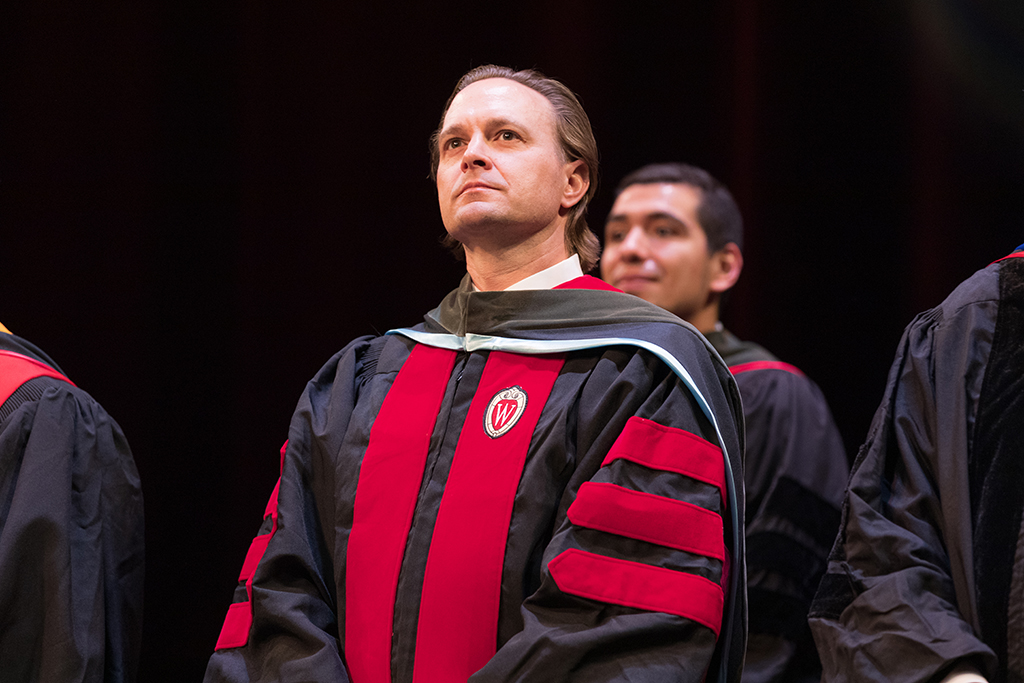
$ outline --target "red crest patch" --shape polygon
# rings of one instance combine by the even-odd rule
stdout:
[[[484,430],[490,438],[497,438],[508,432],[518,421],[525,411],[527,403],[527,394],[518,386],[513,386],[499,392],[492,397],[484,413]]]

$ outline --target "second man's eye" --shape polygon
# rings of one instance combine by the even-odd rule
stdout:
[[[656,237],[665,239],[673,237],[679,233],[678,229],[670,225],[656,225],[652,230],[652,232]]]
[[[518,136],[512,131],[502,131],[500,134],[500,139],[504,141],[511,141],[517,139]]]

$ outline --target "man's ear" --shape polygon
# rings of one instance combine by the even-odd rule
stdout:
[[[743,266],[743,258],[742,253],[736,244],[730,242],[711,256],[711,271],[710,290],[720,294],[732,288],[738,280]]]
[[[589,168],[583,160],[577,160],[566,164],[567,177],[561,205],[564,209],[568,209],[574,206],[585,196],[590,184]]]

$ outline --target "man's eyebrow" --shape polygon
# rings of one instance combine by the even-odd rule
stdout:
[[[441,130],[441,131],[438,135],[438,140],[441,140],[452,135],[464,132],[464,127],[461,123],[457,123],[450,126]]]
[[[666,212],[660,211],[643,214],[644,221],[655,220],[660,220],[664,219],[673,221],[681,224],[686,225],[685,221],[676,215]],[[618,213],[607,216],[606,223],[616,222],[628,220],[626,213]]]
[[[513,127],[520,130],[524,128],[523,124],[513,119],[506,117],[498,117],[500,118],[488,119],[486,122],[486,127],[491,128],[496,128]],[[466,126],[461,123],[455,123],[441,130],[438,136],[439,141],[453,135],[465,134]]]
[[[660,211],[658,212],[653,212],[647,215],[647,219],[652,220],[656,220],[667,219],[678,223],[685,224],[685,220],[674,214],[667,212]]]
[[[440,134],[436,137],[443,137],[446,135],[451,135],[456,133],[460,133],[466,128],[463,124],[459,123],[455,123],[450,126],[446,128],[442,128]]]

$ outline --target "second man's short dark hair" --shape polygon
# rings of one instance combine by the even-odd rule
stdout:
[[[707,237],[709,251],[714,253],[732,241],[742,252],[743,224],[741,213],[732,195],[725,186],[704,169],[683,163],[657,163],[644,166],[627,175],[619,184],[616,191],[616,197],[628,187],[635,184],[652,184],[661,183],[686,184],[701,190],[701,202],[697,212],[697,217]]]

